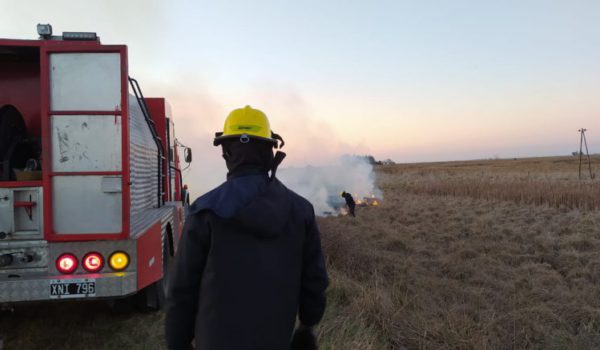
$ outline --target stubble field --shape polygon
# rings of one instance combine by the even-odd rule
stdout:
[[[320,330],[325,348],[343,349],[599,349],[600,344],[600,183],[596,180],[578,180],[577,157],[438,163],[386,166],[378,169],[378,182],[385,196],[383,206],[366,208],[358,213],[357,221],[344,217],[322,220],[321,226],[333,282],[329,294],[330,306],[326,320]]]
[[[333,217],[319,219],[331,281],[326,315],[317,330],[323,349],[600,349],[600,180],[578,180],[576,157],[547,158],[396,165],[377,167],[377,181],[384,194],[383,205],[357,209],[357,218]],[[0,312],[0,329],[7,349],[123,349],[164,349],[162,322],[165,314],[114,314],[102,303],[70,303],[18,306],[14,312]]]

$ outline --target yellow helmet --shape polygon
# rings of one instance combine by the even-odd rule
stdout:
[[[230,138],[239,138],[241,142],[247,143],[251,137],[252,138],[273,142],[277,148],[277,140],[281,140],[283,145],[283,140],[276,134],[271,131],[269,120],[263,112],[248,105],[243,108],[235,109],[229,114],[224,123],[223,132],[216,133],[214,141],[215,146],[221,144],[222,140]]]

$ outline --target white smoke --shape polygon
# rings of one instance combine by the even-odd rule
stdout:
[[[212,140],[216,131],[221,131],[226,117],[231,110],[249,104],[264,111],[270,119],[272,128],[286,140],[283,150],[287,155],[277,175],[290,188],[311,201],[319,215],[329,211],[336,212],[335,206],[341,206],[344,202],[339,193],[344,190],[358,196],[357,199],[374,194],[379,197],[381,193],[374,187],[375,180],[372,167],[365,159],[351,156],[339,156],[345,153],[362,154],[372,154],[371,150],[365,145],[345,142],[338,136],[325,117],[320,116],[312,111],[308,102],[292,87],[259,83],[246,95],[221,97],[216,95],[203,76],[187,72],[177,77],[176,81],[194,81],[193,88],[162,81],[151,81],[144,84],[144,91],[152,91],[152,95],[166,96],[172,107],[175,123],[175,129],[178,140],[193,149],[193,161],[190,168],[184,172],[184,183],[189,185],[191,201],[225,181],[227,172],[220,147],[214,147]]]
[[[336,213],[340,207],[344,205],[344,199],[339,195],[343,191],[349,192],[357,199],[368,196],[382,197],[382,193],[375,184],[375,176],[372,165],[363,157],[349,156],[342,156],[338,161],[331,165],[318,167],[314,166],[283,168],[278,171],[277,176],[287,187],[309,200],[314,207],[317,215],[322,216]]]

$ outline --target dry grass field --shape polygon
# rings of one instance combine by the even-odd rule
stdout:
[[[332,278],[329,294],[330,308],[320,331],[324,347],[332,349],[600,349],[600,181],[578,181],[576,157],[458,162],[386,166],[378,169],[378,180],[385,197],[383,206],[363,208],[355,221],[347,217],[332,218],[320,221]]]
[[[319,219],[331,279],[326,316],[317,331],[324,349],[600,349],[600,179],[578,181],[576,157],[514,159],[382,166],[377,169],[378,183],[384,194],[384,202],[378,207],[357,208],[357,218],[332,217]],[[101,303],[34,304],[16,308],[14,313],[0,312],[0,334],[5,334],[6,349],[164,349],[162,330],[163,313],[114,315]]]

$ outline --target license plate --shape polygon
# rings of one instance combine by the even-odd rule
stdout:
[[[50,289],[50,298],[53,299],[72,298],[91,297],[96,295],[96,284],[95,279],[70,279],[68,280],[51,280],[49,285]]]

